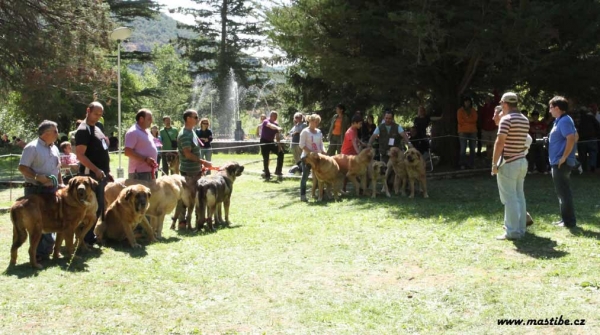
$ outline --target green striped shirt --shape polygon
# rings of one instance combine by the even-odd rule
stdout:
[[[199,139],[194,131],[183,128],[180,131],[177,137],[179,157],[180,159],[180,172],[184,172],[188,174],[195,174],[201,171],[202,166],[200,162],[195,161],[191,161],[186,158],[183,153],[183,148],[190,148],[193,155],[199,158],[200,156],[200,148]]]

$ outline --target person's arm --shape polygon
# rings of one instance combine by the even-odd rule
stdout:
[[[357,129],[354,138],[353,136],[352,143],[353,147],[356,153],[359,153],[360,151],[360,143],[358,134],[358,130]]]
[[[559,161],[558,165],[559,169],[564,162],[565,164],[565,162],[572,151],[577,141],[579,136],[577,132],[573,133],[566,136],[566,144],[565,149],[562,156]]]
[[[36,174],[36,172],[28,166],[23,165],[19,165],[18,168],[19,172],[25,177],[36,180],[38,182],[43,185],[51,185],[52,181],[44,175],[40,174]],[[61,178],[59,181],[62,180]]]
[[[83,165],[91,171],[99,179],[103,179],[106,177],[105,173],[89,160],[89,158],[85,156],[85,154],[87,147],[86,145],[78,145],[75,147],[75,151],[78,161]]]
[[[373,141],[379,137],[379,127],[377,126],[374,132],[371,136],[369,140],[367,145],[370,147],[372,146]]]
[[[492,162],[492,175],[496,175],[498,170],[497,162],[498,162],[503,151],[503,150],[507,136],[507,134],[498,134],[495,142],[494,147]]]
[[[402,130],[401,135],[406,144],[410,147],[414,147],[412,143],[411,143],[409,138],[408,137],[408,136],[404,130],[403,132]]]
[[[156,165],[156,161],[153,157],[145,156],[142,155],[138,153],[133,149],[128,147],[125,147],[124,154],[131,159],[142,161],[151,167]]]
[[[282,128],[270,122],[268,122],[265,124],[268,128],[281,132],[282,130]]]
[[[210,167],[212,166],[212,163],[208,161],[204,160],[197,156],[193,154],[190,147],[184,147],[183,150],[182,149],[185,158],[191,161],[200,163],[205,166]]]

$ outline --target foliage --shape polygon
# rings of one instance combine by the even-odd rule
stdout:
[[[144,18],[149,19],[156,16],[161,6],[154,0],[104,0],[110,7],[112,13],[116,20],[118,21],[130,23],[134,21],[138,18]]]
[[[126,51],[137,51],[150,53],[155,46],[161,46],[177,40],[178,35],[193,38],[193,34],[186,30],[177,28],[177,21],[163,13],[159,13],[155,17],[149,18],[141,17],[137,17],[130,20],[127,25],[133,28],[132,35],[123,46]],[[122,57],[126,57],[124,54]]]
[[[221,133],[232,133],[233,127],[227,111],[236,108],[229,103],[228,97],[231,91],[231,78],[235,78],[239,86],[248,87],[253,84],[260,83],[262,79],[258,72],[261,66],[260,61],[245,54],[245,50],[258,47],[261,43],[258,36],[262,31],[257,22],[251,18],[255,13],[255,8],[252,2],[244,0],[193,0],[200,5],[201,9],[179,8],[177,12],[192,15],[195,19],[196,25],[179,24],[179,27],[189,29],[199,36],[194,39],[179,37],[179,44],[184,50],[184,55],[188,57],[193,67],[192,76],[212,80],[219,93],[219,99],[216,104],[215,108]]]
[[[269,33],[271,40],[286,52],[286,60],[295,64],[289,79],[293,85],[301,87],[301,102],[310,104],[309,100],[334,101],[341,93],[360,108],[364,105],[384,104],[390,106],[411,105],[410,111],[416,111],[416,105],[429,103],[442,114],[443,120],[434,125],[441,135],[456,133],[456,111],[461,95],[489,94],[492,90],[515,90],[519,88],[547,102],[547,96],[559,92],[580,100],[587,99],[597,93],[597,81],[593,74],[598,64],[598,47],[600,40],[600,26],[595,18],[600,14],[600,2],[590,0],[580,0],[565,2],[556,0],[511,2],[463,0],[458,2],[405,0],[393,1],[297,0],[290,6],[275,7],[266,15],[273,28]]]

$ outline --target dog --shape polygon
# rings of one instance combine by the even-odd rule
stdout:
[[[166,155],[166,160],[171,174],[180,174],[180,172],[179,168],[180,162],[178,153],[174,152],[168,152]]]
[[[408,178],[410,185],[410,193],[409,198],[414,198],[414,188],[415,181],[419,181],[424,198],[429,198],[427,190],[426,183],[425,163],[421,154],[417,149],[411,148],[405,154],[405,162],[406,170]]]
[[[150,243],[156,241],[153,229],[145,216],[146,212],[149,207],[149,200],[152,194],[150,188],[139,184],[126,187],[119,194],[118,198],[110,205],[105,214],[105,216],[95,228],[94,233],[96,234],[98,243],[103,243],[104,238],[120,241],[127,239],[132,248],[137,248],[141,247],[136,241],[133,230],[141,223],[149,238]]]
[[[349,155],[339,154],[332,157],[338,164],[342,173],[353,183],[357,197],[360,195],[360,189],[366,192],[367,178],[367,171],[372,160],[373,160],[374,154],[373,150],[370,146],[361,151],[358,155]],[[359,179],[360,181],[360,187],[359,184]]]
[[[329,156],[314,152],[312,152],[305,157],[306,163],[310,165],[312,170],[313,178],[312,193],[314,198],[315,189],[318,183],[319,188],[318,201],[322,201],[325,186],[327,185],[328,189],[333,195],[334,199],[338,201],[338,194],[341,193],[341,184],[343,180],[343,175],[340,170],[340,168],[336,160]]]
[[[372,161],[370,165],[368,173],[371,184],[372,192],[371,198],[376,198],[376,193],[377,181],[382,180],[384,185],[386,182],[385,177],[387,173],[387,164],[383,162],[379,161]]]
[[[149,208],[145,213],[150,219],[150,223],[158,240],[162,238],[163,223],[166,215],[172,213],[176,207],[179,200],[181,200],[185,206],[189,208],[193,206],[193,192],[185,177],[177,174],[162,176],[155,180],[151,181],[147,181],[127,179],[118,179],[112,183],[108,183],[105,188],[105,208],[108,208],[117,198],[119,194],[125,187],[133,185],[140,184],[150,188],[152,195]],[[170,229],[174,229],[173,225]]]
[[[59,189],[55,194],[35,194],[20,198],[11,206],[10,215],[13,226],[13,242],[11,248],[11,254],[10,265],[15,265],[17,260],[18,248],[22,245],[29,235],[30,244],[29,249],[30,263],[33,268],[42,269],[42,265],[36,262],[36,250],[43,233],[56,232],[60,234],[60,242],[57,238],[54,249],[54,258],[59,255],[59,249],[63,238],[66,242],[68,252],[72,254],[75,250],[72,237],[77,229],[78,234],[77,241],[81,242],[86,234],[94,224],[96,217],[89,215],[89,211],[94,208],[94,201],[97,209],[97,201],[94,193],[98,183],[90,177],[78,176],[71,179],[66,188]],[[87,248],[84,243],[77,243],[83,249]]]
[[[203,177],[197,181],[196,210],[196,230],[200,231],[203,227],[206,221],[208,231],[214,231],[213,222],[213,217],[216,224],[221,224],[230,225],[229,214],[230,202],[233,189],[233,184],[236,178],[242,175],[245,168],[236,162],[231,162],[224,165],[218,170],[216,174]],[[225,216],[224,221],[222,214],[222,207],[224,207]]]
[[[387,168],[383,190],[387,197],[391,197],[389,190],[388,181],[392,172],[394,175],[394,180],[393,184],[394,192],[396,195],[401,192],[404,197],[406,195],[405,190],[407,184],[408,178],[405,162],[405,158],[404,154],[401,149],[396,147],[393,147],[388,150],[388,158]]]

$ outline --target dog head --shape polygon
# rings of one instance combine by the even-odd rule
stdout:
[[[410,164],[421,163],[422,159],[422,157],[421,153],[417,150],[413,148],[410,148],[405,154],[405,159],[408,164]]]
[[[130,202],[137,213],[144,212],[148,209],[149,205],[149,199],[151,196],[151,192],[149,188],[145,186],[137,184],[139,185],[133,185],[126,188],[121,191],[125,193],[124,200]]]
[[[373,173],[380,176],[385,176],[387,169],[387,164],[381,161],[373,161],[372,164]]]
[[[388,156],[391,158],[397,159],[398,158],[403,158],[404,156],[404,154],[400,148],[396,147],[391,147],[388,151]]]
[[[315,168],[318,164],[320,160],[320,157],[318,153],[314,152],[310,152],[305,158],[305,162],[311,166],[313,168]]]
[[[91,194],[96,192],[95,191],[98,186],[98,182],[88,176],[79,176],[71,178],[68,184],[68,192],[74,196],[80,203],[85,203],[91,198]]]
[[[362,161],[370,161],[373,159],[374,155],[374,153],[372,147],[367,147],[361,151],[357,156],[357,160]]]
[[[230,162],[220,167],[219,172],[223,173],[223,171],[226,175],[228,177],[233,181],[242,174],[244,170],[244,166],[243,166],[236,162]]]

